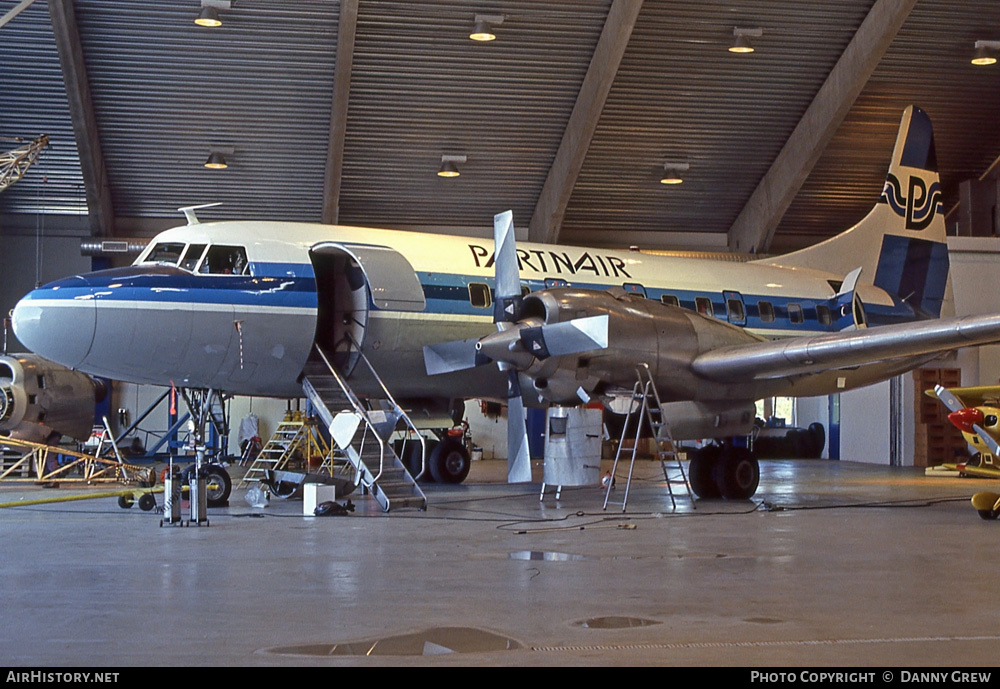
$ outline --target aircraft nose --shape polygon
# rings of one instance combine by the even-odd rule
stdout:
[[[30,292],[18,302],[12,313],[12,327],[19,341],[31,351],[47,359],[71,368],[77,368],[84,360],[91,348],[96,328],[96,313],[93,288],[83,277],[77,276],[45,285]]]
[[[982,424],[985,416],[981,410],[974,408],[964,408],[951,413],[948,416],[949,421],[960,430],[967,433],[974,433],[973,424]]]

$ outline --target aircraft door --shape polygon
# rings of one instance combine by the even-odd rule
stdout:
[[[726,304],[728,321],[735,325],[742,326],[746,326],[746,310],[742,295],[738,292],[730,291],[724,291],[723,293]]]
[[[426,305],[422,288],[410,263],[399,253],[387,247],[353,244],[326,243],[315,246],[310,252],[317,286],[318,308],[316,342],[332,355],[335,363],[345,375],[349,375],[358,361],[358,350],[364,348],[369,329],[371,310],[422,311]]]

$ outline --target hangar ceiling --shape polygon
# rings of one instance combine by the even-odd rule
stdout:
[[[924,107],[934,122],[946,211],[956,207],[961,182],[995,174],[1000,148],[1000,63],[982,68],[969,63],[976,40],[1000,41],[1000,4],[993,0],[840,0],[836,2],[656,0],[507,1],[233,0],[216,29],[194,25],[201,0],[0,0],[0,138],[0,151],[14,147],[9,138],[48,135],[52,144],[23,179],[0,195],[0,233],[39,227],[100,237],[142,237],[181,221],[177,207],[221,201],[198,215],[204,219],[276,219],[488,234],[494,213],[510,208],[530,238],[582,245],[784,251],[814,243],[858,221],[878,198],[902,110],[911,103]],[[469,40],[476,14],[502,17],[491,43]],[[736,27],[758,34],[751,54],[728,53]],[[460,178],[437,177],[442,155],[465,157]],[[681,186],[659,184],[666,163],[686,165]],[[230,167],[213,171],[202,166],[212,149],[223,151]]]

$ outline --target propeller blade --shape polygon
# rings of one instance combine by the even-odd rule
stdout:
[[[494,323],[509,323],[515,321],[520,310],[521,290],[512,211],[508,211],[495,215],[494,222],[494,231],[495,249],[494,254],[495,288]]]
[[[520,333],[520,337],[526,351],[540,360],[553,356],[577,353],[597,349],[606,349],[608,345],[608,333],[609,321],[608,314],[574,319],[568,321],[535,327],[524,328]]]
[[[517,372],[513,370],[508,370],[508,475],[507,479],[509,483],[523,483],[532,481],[527,431],[524,414],[524,407]]]
[[[939,400],[952,412],[956,412],[967,407],[961,402],[961,400],[947,389],[940,385],[935,385],[934,391]]]
[[[423,347],[425,366],[428,375],[433,375],[472,368],[482,365],[490,361],[489,357],[479,352],[476,346],[480,338],[471,338],[469,339],[439,343]]]
[[[1000,457],[1000,444],[981,426],[975,423],[972,428],[989,449],[991,454],[995,457]]]

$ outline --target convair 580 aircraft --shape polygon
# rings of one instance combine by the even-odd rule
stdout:
[[[52,282],[26,295],[14,309],[13,326],[20,341],[41,356],[88,374],[137,383],[219,390],[238,395],[301,397],[310,362],[322,349],[360,397],[383,395],[374,377],[358,364],[361,352],[398,401],[508,398],[511,404],[510,480],[530,481],[520,404],[576,404],[594,398],[606,400],[631,391],[639,364],[649,365],[675,439],[726,438],[750,431],[755,400],[771,396],[816,396],[864,386],[907,371],[943,351],[1000,340],[1000,315],[940,319],[949,264],[931,126],[925,112],[911,106],[905,111],[881,199],[860,224],[821,244],[780,258],[737,263],[527,243],[515,247],[510,213],[497,215],[493,248],[478,239],[352,227],[279,222],[199,222],[191,211],[188,225],[160,233],[130,267],[93,272]],[[750,451],[725,443],[695,455],[690,470],[694,489],[701,496],[750,497],[757,488],[759,469]],[[441,459],[430,467],[439,480],[460,480],[465,474]]]

